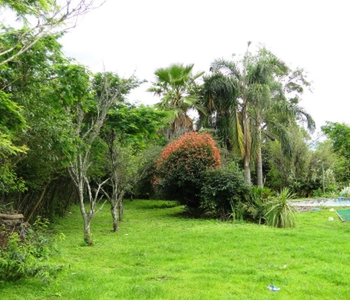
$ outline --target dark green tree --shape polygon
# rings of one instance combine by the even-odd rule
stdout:
[[[336,174],[339,182],[346,185],[349,183],[350,175],[350,126],[344,123],[330,122],[326,122],[326,125],[322,126],[321,128],[323,132],[328,138],[331,142],[334,151],[338,156],[339,159],[337,165],[337,170]]]

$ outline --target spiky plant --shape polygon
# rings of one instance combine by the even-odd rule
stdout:
[[[288,188],[284,188],[274,199],[268,202],[265,217],[268,225],[275,227],[282,228],[291,228],[296,226],[295,218],[295,214],[294,216],[295,209],[290,203],[289,205],[289,200],[293,199],[296,196]]]

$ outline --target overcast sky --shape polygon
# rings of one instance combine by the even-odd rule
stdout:
[[[127,77],[135,73],[138,78],[147,80],[149,84],[144,84],[130,95],[130,100],[148,104],[156,103],[158,99],[146,91],[154,77],[155,69],[168,66],[173,63],[194,64],[195,71],[209,71],[210,63],[219,58],[232,59],[232,54],[243,55],[248,41],[252,42],[251,50],[255,50],[260,43],[293,68],[300,67],[307,71],[309,80],[313,82],[313,92],[304,93],[301,105],[314,117],[318,129],[327,121],[349,123],[350,107],[349,95],[350,79],[350,2],[346,0],[296,0],[292,1],[280,0],[179,0],[175,1],[165,0],[107,0],[103,6],[89,13],[61,40],[65,54],[88,66],[93,72],[106,70],[116,72],[123,77]]]

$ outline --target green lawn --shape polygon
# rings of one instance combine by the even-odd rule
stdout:
[[[169,201],[139,201],[125,202],[125,219],[120,225],[120,232],[111,233],[112,223],[108,207],[93,219],[92,229],[95,245],[91,247],[82,246],[83,235],[82,220],[77,206],[55,226],[56,231],[66,234],[66,239],[60,242],[60,254],[50,258],[53,264],[64,265],[63,271],[58,274],[56,280],[48,284],[36,279],[26,280],[14,283],[0,282],[0,299],[81,299],[85,300],[110,299],[284,299],[350,299],[350,224],[341,222],[335,213],[325,209],[297,214],[297,229],[277,229],[257,224],[224,222],[213,220],[191,219],[180,216],[181,208],[175,206]],[[279,287],[281,291],[273,292],[267,289],[270,284]],[[335,221],[327,220],[331,216]]]

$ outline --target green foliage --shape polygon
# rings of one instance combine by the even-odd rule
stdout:
[[[250,219],[260,224],[265,222],[265,216],[266,212],[267,204],[273,195],[274,194],[269,188],[265,187],[253,187],[255,186],[251,187],[251,191],[248,203],[245,210],[245,214],[247,219]]]
[[[264,167],[267,175],[266,180],[266,185],[275,190],[280,190],[285,187],[289,187],[298,197],[312,197],[315,191],[319,189],[324,190],[324,193],[333,193],[337,188],[338,174],[341,173],[339,157],[335,154],[329,141],[318,143],[313,150],[310,146],[310,138],[303,129],[294,126],[289,128],[289,138],[292,151],[290,155],[285,155],[283,150],[279,141],[268,141],[265,145],[264,150],[266,159]]]
[[[41,10],[41,13],[50,10],[50,6],[51,6],[55,5],[53,0],[32,0],[28,1],[6,0],[0,0],[0,7],[7,7],[14,11],[20,16],[28,15],[32,15],[36,16]]]
[[[201,72],[193,75],[192,72],[194,64],[185,66],[181,64],[174,64],[166,68],[160,68],[155,71],[157,81],[152,83],[152,87],[147,90],[153,93],[156,95],[161,97],[161,101],[155,106],[161,109],[170,112],[171,118],[171,128],[168,129],[167,136],[168,139],[178,136],[186,132],[193,130],[193,121],[187,114],[189,109],[203,110],[198,101],[199,99],[199,86],[195,81],[205,72]]]
[[[61,268],[56,268],[42,262],[42,261],[46,259],[53,253],[55,244],[54,239],[50,238],[46,231],[48,226],[48,221],[38,218],[30,229],[21,228],[21,236],[16,232],[12,233],[8,233],[8,241],[5,248],[0,248],[0,280],[11,281],[16,281],[24,278],[37,277],[45,281],[50,280],[51,276]],[[60,237],[65,238],[62,234]]]
[[[275,227],[282,228],[286,228],[295,227],[296,223],[294,214],[295,208],[288,202],[296,196],[287,188],[284,188],[277,196],[267,203],[265,217],[268,225]]]
[[[211,210],[215,211],[215,213],[219,215],[221,220],[227,220],[230,216],[236,217],[242,203],[246,203],[250,192],[250,186],[245,183],[243,174],[238,170],[231,168],[220,168],[218,169],[210,169],[206,171],[203,177],[201,192],[201,196],[203,199],[203,206],[207,207]]]
[[[298,106],[299,97],[305,87],[310,85],[301,69],[293,71],[281,60],[262,46],[255,55],[247,50],[242,59],[235,61],[228,61],[221,59],[215,60],[211,67],[212,74],[204,79],[202,102],[206,109],[207,114],[200,114],[200,124],[214,127],[222,143],[229,151],[233,151],[243,158],[246,179],[246,183],[251,183],[251,169],[256,162],[257,170],[257,186],[263,186],[262,153],[261,148],[267,137],[274,140],[278,139],[285,152],[290,151],[287,135],[287,125],[295,124],[299,121],[307,121],[308,130],[314,130],[315,124],[310,115]]]
[[[333,147],[335,151],[347,157],[348,158],[350,158],[350,126],[344,123],[340,124],[342,123],[327,122],[325,126],[322,126],[322,131],[326,134],[328,138],[332,140]]]
[[[157,176],[155,180],[156,188],[169,199],[175,199],[188,208],[194,210],[200,208],[201,204],[200,192],[203,182],[203,178],[204,172],[208,169],[212,169],[217,168],[220,164],[220,154],[219,150],[215,145],[214,141],[208,133],[202,133],[191,132],[185,134],[178,139],[171,142],[164,150],[157,164]]]
[[[322,130],[331,141],[334,152],[337,154],[338,158],[335,166],[336,170],[335,174],[338,182],[344,185],[349,183],[350,173],[350,126],[344,123],[339,123],[327,122],[325,126],[322,126]]]
[[[157,160],[160,156],[163,150],[163,147],[156,145],[152,145],[154,146],[150,146],[143,151],[142,150],[142,155],[144,163],[139,169],[139,171],[142,175],[141,179],[137,181],[134,187],[133,191],[135,196],[139,199],[151,199],[155,194],[154,188],[152,184],[152,180],[156,169]]]
[[[121,103],[113,107],[109,112],[107,123],[108,128],[104,130],[107,131],[103,134],[108,138],[114,133],[122,146],[129,146],[133,148],[135,152],[142,150],[151,144],[165,145],[165,139],[164,135],[160,135],[159,133],[167,124],[168,113],[151,107],[142,105],[137,107],[127,103]]]

